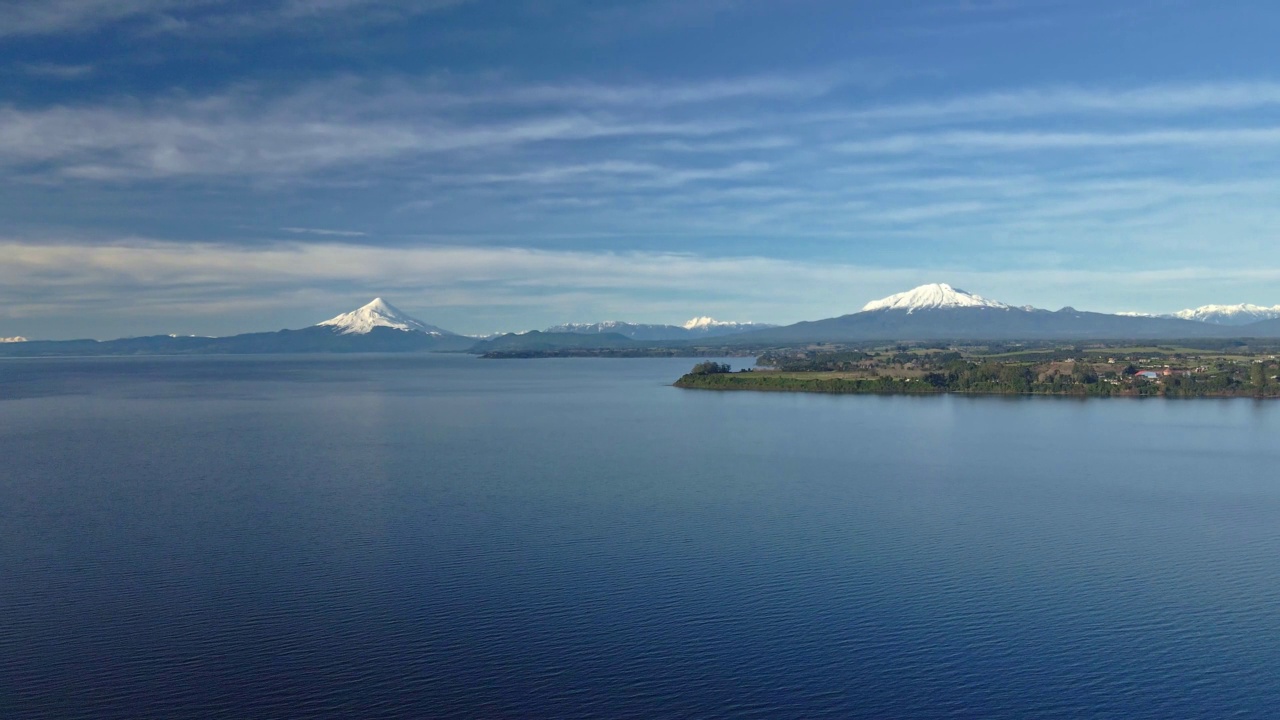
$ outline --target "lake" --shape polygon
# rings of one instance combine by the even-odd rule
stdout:
[[[691,391],[668,387],[695,359],[496,361],[430,356],[0,360],[0,717],[6,718],[752,718],[1265,718],[1280,704],[1280,403],[1245,400],[1077,400],[1057,398],[831,396]]]

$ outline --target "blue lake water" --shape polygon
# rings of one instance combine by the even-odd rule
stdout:
[[[0,718],[675,718],[1266,718],[1280,706],[1280,404],[1276,402],[830,396],[682,391],[668,386],[693,359],[488,361],[459,356],[103,359],[0,361]]]

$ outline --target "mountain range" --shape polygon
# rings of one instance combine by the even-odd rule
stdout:
[[[621,321],[608,321],[596,323],[567,323],[548,328],[542,332],[550,333],[586,334],[590,335],[607,334],[616,334],[635,340],[658,341],[693,339],[724,336],[756,330],[772,328],[777,326],[762,323],[721,321],[706,316],[693,318],[681,325],[647,324],[628,323]]]
[[[418,321],[379,297],[356,310],[306,328],[243,334],[225,337],[210,337],[163,335],[111,340],[29,341],[0,345],[0,356],[42,356],[228,354],[263,354],[446,351],[465,351],[476,343],[476,339],[450,332]]]
[[[505,334],[484,339],[458,334],[413,318],[381,298],[307,328],[216,337],[163,335],[113,340],[30,341],[8,337],[0,346],[0,356],[407,352],[436,351],[452,352],[537,351],[571,348],[676,347],[714,338],[716,346],[745,348],[798,343],[937,340],[1163,340],[1227,338],[1280,338],[1280,306],[1211,306],[1160,316],[1131,313],[1111,314],[1081,311],[1069,307],[1053,311],[1028,306],[1016,307],[941,283],[925,285],[864,304],[860,311],[837,317],[782,326],[718,321],[698,316],[682,325],[639,324],[616,321],[590,324],[565,324],[542,331]]]
[[[1231,326],[1243,326],[1262,321],[1280,319],[1280,305],[1269,307],[1250,304],[1222,305],[1211,304],[1191,309],[1187,309],[1167,314],[1153,314],[1134,312],[1117,313],[1124,316],[1176,318]]]
[[[943,284],[929,284],[868,303],[859,312],[823,320],[799,323],[775,329],[742,334],[733,339],[739,343],[856,342],[879,340],[1116,340],[1187,339],[1250,336],[1252,326],[1230,327],[1177,318],[1119,315],[1080,311],[1069,307],[1053,311],[1026,306],[1016,307]]]

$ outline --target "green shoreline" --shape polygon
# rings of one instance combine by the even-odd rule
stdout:
[[[824,350],[794,351],[762,355],[758,361],[763,367],[733,371],[728,364],[712,361],[701,362],[674,383],[675,387],[705,390],[858,394],[931,395],[948,394],[1072,397],[1280,398],[1280,365],[1274,355],[1223,356],[1158,356],[1149,350],[1128,356],[1089,357],[1078,348],[1038,354],[1033,360],[1022,353],[999,353],[949,350],[937,351],[888,348],[875,351]]]
[[[1021,397],[1098,398],[1229,399],[1280,399],[1280,395],[1248,393],[1167,394],[1162,392],[1144,393],[1129,391],[1095,392],[1067,391],[1026,391],[993,389],[975,390],[956,390],[940,389],[914,382],[894,381],[890,384],[875,381],[819,379],[807,380],[790,379],[787,383],[771,383],[769,377],[745,377],[751,373],[735,373],[718,376],[688,374],[671,384],[676,388],[728,392],[758,392],[842,395],[882,395],[939,396],[949,395]]]
[[[872,348],[809,347],[768,351],[757,358],[758,367],[734,371],[726,362],[702,361],[673,384],[679,388],[730,391],[801,392],[826,394],[1040,396],[1065,397],[1280,398],[1280,360],[1274,348],[1225,347],[1217,350],[1153,346],[1099,345],[1076,344],[1056,347],[1025,347],[1001,345],[961,346],[913,346],[902,344]]]

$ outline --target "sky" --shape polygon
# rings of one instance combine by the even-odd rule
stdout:
[[[1165,312],[1211,303],[1280,304],[1280,66],[1276,59],[1280,4],[1261,0],[626,0],[0,0],[0,335],[53,339],[170,333],[221,335],[310,325],[381,296],[424,321],[467,334],[613,319],[677,324],[695,315],[786,324],[855,312],[867,301],[925,283],[944,282],[1017,306]]]

